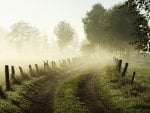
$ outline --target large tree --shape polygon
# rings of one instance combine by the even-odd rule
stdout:
[[[108,11],[109,27],[108,33],[113,36],[113,42],[115,42],[114,45],[120,45],[116,43],[118,42],[123,46],[125,46],[121,43],[126,42],[132,45],[136,45],[134,46],[138,49],[144,49],[147,44],[148,38],[148,34],[150,31],[148,24],[148,20],[146,15],[145,15],[146,13],[143,14],[141,11],[143,9],[139,8],[141,9],[138,8],[143,4],[139,4],[139,1],[137,0],[128,0],[130,1],[126,1],[125,3],[114,6],[111,10]],[[123,42],[120,42],[121,41]]]
[[[74,37],[75,31],[74,30],[69,23],[65,22],[66,21],[63,21],[59,22],[57,26],[54,28],[54,32],[57,38],[57,41],[58,45],[62,51],[69,43],[70,41],[71,43],[71,41]]]
[[[132,41],[131,44],[135,45],[137,49],[144,50],[145,50],[146,47],[147,49],[147,44],[150,37],[149,38],[150,34],[150,26],[149,28],[148,24],[150,13],[150,0],[127,0],[129,1],[125,2],[125,6],[128,6],[128,14],[132,16],[134,20],[133,24],[132,22],[133,28],[134,28],[132,33],[132,37],[136,38],[136,40]],[[146,13],[141,12],[143,11]]]
[[[24,42],[28,42],[26,41],[32,40],[33,36],[35,38],[39,36],[40,33],[39,32],[37,28],[33,27],[29,24],[23,21],[18,21],[20,22],[14,23],[11,27],[11,32],[9,34],[9,38],[10,42],[16,46],[18,48],[16,49],[21,49],[23,45]]]
[[[148,24],[148,20],[144,13],[143,15],[140,10],[139,7],[140,6],[139,2],[136,1],[138,0],[130,0],[123,3],[124,4],[119,4],[115,6],[109,10],[106,10],[99,4],[94,5],[91,11],[87,13],[86,17],[83,19],[84,27],[85,32],[87,36],[87,39],[94,45],[98,45],[96,44],[102,42],[101,45],[106,45],[111,48],[111,47],[115,48],[119,48],[120,50],[124,50],[128,48],[128,44],[135,45],[137,49],[144,49],[147,44],[148,38],[148,33],[150,33],[150,30]]]
[[[105,29],[107,27],[105,27],[107,24],[105,16],[106,16],[106,9],[104,9],[104,7],[100,4],[95,4],[92,8],[92,10],[88,12],[87,13],[85,18],[83,18],[84,29],[88,40],[93,45],[98,45],[100,43],[104,43],[102,42],[106,39],[104,38],[106,34]]]
[[[41,34],[37,28],[32,26],[29,24],[23,21],[20,21],[15,23],[11,26],[11,30],[9,34],[9,39],[10,43],[14,45],[15,46],[17,50],[21,51],[24,48],[22,47],[27,48],[29,47],[31,51],[34,51],[35,53],[35,50],[38,51],[42,49],[43,51],[45,48],[45,51],[48,46],[48,40],[47,36]]]

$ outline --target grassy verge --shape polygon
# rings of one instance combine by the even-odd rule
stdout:
[[[21,113],[26,112],[30,113],[31,112],[26,110],[30,107],[31,100],[32,101],[33,101],[32,98],[33,95],[39,92],[42,86],[47,84],[58,72],[53,72],[53,71],[51,72],[46,72],[48,73],[42,72],[40,72],[38,76],[34,77],[33,76],[30,80],[26,81],[24,81],[20,84],[22,85],[13,85],[12,90],[12,91],[5,92],[7,98],[5,99],[0,99],[0,113]]]
[[[84,104],[80,102],[78,97],[76,97],[76,92],[78,89],[78,85],[81,75],[81,73],[76,73],[76,74],[69,77],[57,87],[55,98],[54,109],[54,113],[88,113],[88,110]]]
[[[139,78],[142,76],[136,76],[136,82],[131,86],[129,81],[130,81],[131,78],[128,74],[127,77],[122,79],[121,82],[123,82],[123,84],[120,84],[120,82],[118,82],[118,74],[115,70],[113,66],[107,66],[103,71],[103,72],[98,73],[96,79],[96,86],[97,92],[101,97],[104,100],[113,108],[116,113],[149,113],[150,111],[150,94],[149,90],[150,88],[148,84],[146,83],[150,80],[146,80],[148,79],[146,76],[141,79]],[[140,79],[140,82],[137,80]]]

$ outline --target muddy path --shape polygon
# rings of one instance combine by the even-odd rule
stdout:
[[[31,107],[27,110],[25,111],[29,111],[26,113],[53,113],[53,108],[54,98],[55,92],[57,85],[67,78],[67,77],[73,73],[74,73],[80,68],[74,68],[67,71],[63,72],[61,72],[57,75],[54,75],[54,77],[46,83],[43,83],[42,87],[40,89],[39,93],[38,93],[34,95],[33,94],[32,100],[30,106]]]
[[[78,87],[79,87],[77,92],[77,96],[80,97],[80,101],[84,103],[85,103],[85,104],[88,108],[90,112],[91,113],[114,113],[113,110],[109,109],[111,108],[105,104],[96,92],[95,83],[95,77],[96,75],[92,72],[87,74],[86,74],[82,76],[81,75],[81,79],[78,85]]]
[[[45,86],[44,84],[42,88],[41,86],[40,92],[35,95],[34,94],[34,98],[33,96],[32,99],[38,101],[36,102],[32,102],[28,111],[30,111],[30,113],[53,113],[53,104],[54,92],[57,85],[60,79],[61,81],[62,79],[62,77],[57,77],[47,83]]]

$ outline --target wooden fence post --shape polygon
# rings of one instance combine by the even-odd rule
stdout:
[[[54,64],[55,66],[54,61],[51,62],[52,68],[56,67],[54,66]]]
[[[0,95],[2,99],[6,99],[6,96],[2,88],[2,86],[0,86]]]
[[[45,61],[43,61],[44,65],[44,70],[46,68],[46,64]]]
[[[60,59],[59,60],[59,66],[62,66],[62,63]]]
[[[63,65],[66,66],[67,64],[66,65],[66,60],[64,58],[63,63]]]
[[[118,65],[118,72],[120,73],[121,72],[122,60],[119,60]]]
[[[23,77],[24,75],[24,74],[23,70],[21,66],[19,66],[20,73]]]
[[[39,65],[35,64],[36,72],[39,72],[38,66]]]
[[[46,63],[44,60],[44,69],[47,69],[45,70],[49,69],[49,67],[48,60],[46,60]]]
[[[9,66],[7,65],[5,65],[5,78],[6,82],[5,80],[6,84],[6,91],[10,91],[11,89],[9,77]]]
[[[128,66],[128,62],[127,64],[126,62],[125,67],[122,73],[122,77],[125,76]]]
[[[131,86],[133,84],[136,73],[137,72],[133,72],[132,78],[131,81]]]
[[[54,68],[58,67],[57,66],[55,61],[52,63],[54,64]]]
[[[15,71],[14,66],[11,66],[11,78],[14,79],[15,79]]]
[[[49,64],[47,59],[46,65],[47,69],[50,69]]]
[[[69,58],[67,60],[69,65],[71,65],[71,62]]]
[[[30,64],[29,66],[29,69],[30,77],[33,73],[32,66]]]
[[[118,65],[119,61],[116,57],[115,62],[116,70],[118,70]]]

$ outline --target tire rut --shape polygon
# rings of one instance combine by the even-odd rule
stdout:
[[[57,85],[63,77],[57,77],[47,83],[47,85],[42,87],[40,92],[32,97],[34,101],[35,100],[39,102],[38,103],[32,102],[29,109],[30,113],[53,113],[53,105],[54,93]]]
[[[85,103],[87,107],[88,108],[90,113],[113,113],[111,109],[102,101],[96,92],[95,83],[95,74],[93,73],[89,73],[85,75],[83,75],[82,74],[81,79],[78,85],[77,97],[79,97],[81,102]]]
[[[32,99],[33,100],[38,101],[36,102],[31,102],[30,108],[27,110],[25,110],[29,112],[23,112],[26,113],[52,113],[54,112],[53,107],[55,92],[56,88],[58,85],[60,83],[67,78],[70,74],[74,73],[79,69],[81,68],[77,67],[75,68],[73,68],[65,72],[63,72],[57,75],[53,75],[56,76],[46,84],[48,85],[43,85],[43,87],[41,87],[40,91],[41,89],[41,91],[33,96]]]

